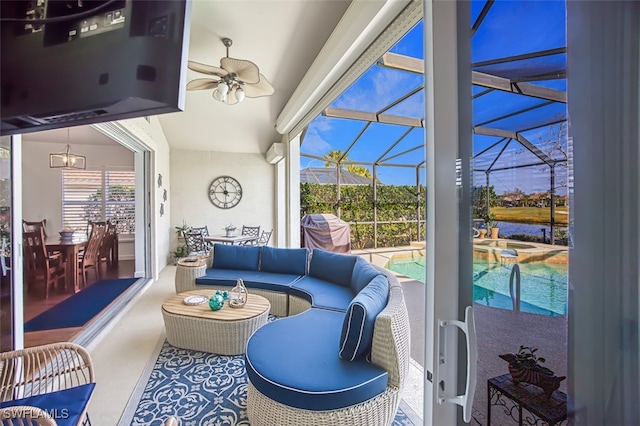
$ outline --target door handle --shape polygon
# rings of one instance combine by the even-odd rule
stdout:
[[[461,395],[451,397],[447,397],[445,393],[445,386],[438,386],[438,401],[441,405],[447,402],[459,405],[463,408],[463,418],[465,422],[469,423],[471,419],[473,401],[474,397],[477,380],[477,345],[475,325],[473,310],[472,306],[467,306],[465,310],[465,318],[464,322],[456,320],[439,320],[439,327],[442,329],[447,326],[456,326],[465,334],[467,353],[467,372],[465,393]],[[444,359],[438,365],[438,369],[443,368]],[[438,377],[441,377],[439,373]]]

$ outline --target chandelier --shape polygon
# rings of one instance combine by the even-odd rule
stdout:
[[[50,168],[77,169],[86,169],[86,157],[75,154],[71,152],[70,146],[71,145],[67,144],[64,151],[50,154]],[[67,129],[68,133],[67,142],[69,142],[69,129]]]

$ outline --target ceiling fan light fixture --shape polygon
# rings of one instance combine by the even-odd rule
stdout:
[[[260,72],[258,68],[253,62],[229,57],[229,48],[232,44],[232,40],[224,37],[222,41],[227,51],[227,56],[220,59],[220,67],[208,65],[189,60],[188,67],[193,71],[212,76],[211,79],[202,78],[190,81],[187,86],[187,90],[206,90],[213,89],[212,97],[218,101],[230,105],[237,104],[247,97],[254,98],[272,95],[275,91],[273,87],[269,82]]]
[[[245,98],[245,94],[243,89],[239,87],[240,88],[237,88],[235,92],[235,96],[238,102],[240,102]]]
[[[219,84],[217,89],[221,96],[226,96],[229,90],[229,87],[224,81]]]

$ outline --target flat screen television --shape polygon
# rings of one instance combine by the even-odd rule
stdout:
[[[0,54],[0,135],[9,135],[179,111],[184,109],[186,82],[186,66],[189,37],[190,0],[149,1],[131,0],[48,0],[19,1],[2,0],[0,4],[1,47]]]

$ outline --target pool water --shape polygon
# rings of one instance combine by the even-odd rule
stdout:
[[[563,265],[539,263],[520,263],[521,279],[521,311],[552,316],[566,315],[567,310],[567,266]],[[512,302],[509,291],[509,282],[512,264],[502,264],[474,258],[473,269],[473,298],[475,302],[488,306],[506,309],[512,309]],[[420,257],[405,259],[398,259],[390,261],[387,268],[398,273],[408,276],[421,282],[425,282],[425,257]]]

